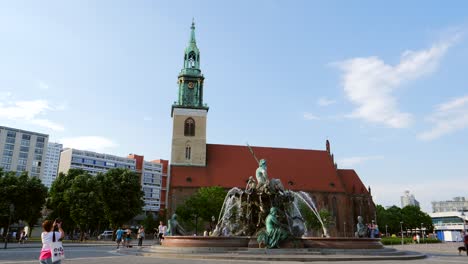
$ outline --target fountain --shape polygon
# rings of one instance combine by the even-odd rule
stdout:
[[[164,247],[194,247],[227,248],[302,248],[351,249],[383,249],[380,239],[360,238],[335,238],[330,237],[326,226],[321,218],[313,199],[305,192],[301,191],[297,192],[285,189],[279,179],[269,179],[267,172],[267,163],[265,159],[257,160],[253,151],[249,148],[259,165],[255,178],[251,175],[244,190],[234,187],[228,191],[221,209],[215,229],[210,237],[182,236],[167,236],[162,245]],[[301,208],[308,208],[320,223],[323,233],[323,237],[306,237],[307,229]]]

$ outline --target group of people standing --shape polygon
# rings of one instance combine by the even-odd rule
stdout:
[[[125,230],[120,227],[116,232],[116,238],[117,248],[120,248],[121,243],[123,247],[132,247],[131,243],[133,234],[131,230],[132,229],[125,229]],[[157,244],[161,244],[163,239],[167,232],[167,226],[161,221],[160,220],[160,224],[154,234],[154,239],[157,239]],[[138,241],[138,246],[142,247],[146,234],[144,226],[140,226],[137,232],[137,236],[136,237]]]

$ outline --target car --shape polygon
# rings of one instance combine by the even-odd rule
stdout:
[[[113,231],[112,230],[108,230],[106,231],[105,231],[99,235],[98,234],[98,238],[97,236],[98,240],[104,239],[108,239],[112,238],[113,234]]]

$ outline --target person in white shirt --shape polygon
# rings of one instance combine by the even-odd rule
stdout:
[[[158,240],[159,244],[162,244],[162,240],[163,240],[165,235],[167,231],[167,226],[161,221],[160,220],[160,225],[158,227]]]
[[[55,232],[55,237],[56,241],[64,237],[64,232],[61,226],[62,224],[61,220],[58,219],[53,222],[50,220],[46,220],[42,223],[43,231],[41,235],[42,247],[39,258],[41,264],[52,264],[52,257],[50,244],[53,242],[53,236]],[[61,264],[60,260],[53,263],[54,264]],[[59,232],[54,231],[55,227],[58,227]]]

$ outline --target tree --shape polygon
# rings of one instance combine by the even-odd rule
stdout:
[[[17,177],[15,172],[4,172],[0,167],[0,197],[3,197],[0,201],[0,222],[5,231],[11,217],[11,223],[17,222],[21,220],[25,221],[31,228],[37,221],[41,215],[40,213],[45,201],[47,194],[47,189],[38,178],[28,176],[26,172]],[[10,216],[10,206],[13,205],[13,212]]]
[[[223,188],[218,186],[212,187],[202,187],[194,194],[187,199],[184,204],[177,207],[176,212],[179,216],[189,227],[194,226],[193,220],[195,216],[196,217],[200,218],[202,222],[207,223],[212,223],[212,217],[218,218],[222,206],[227,193]]]
[[[150,234],[154,233],[155,230],[154,229],[158,227],[158,223],[155,220],[152,213],[149,213],[145,218],[142,223],[145,229],[147,236]]]
[[[432,230],[433,228],[432,220],[430,216],[424,212],[422,212],[418,206],[413,206],[410,205],[406,206],[401,210],[403,218],[403,222],[404,222],[406,227],[410,229],[417,229],[421,228],[421,224],[428,230]]]
[[[64,196],[65,201],[67,202],[70,210],[70,216],[80,229],[80,241],[84,240],[86,230],[90,230],[99,220],[103,216],[102,205],[99,195],[99,188],[97,178],[86,172],[83,172],[75,177],[70,187],[65,191]]]
[[[67,174],[60,173],[54,182],[53,182],[49,191],[49,197],[46,202],[46,207],[52,211],[47,218],[50,219],[60,218],[64,221],[62,227],[66,232],[74,229],[76,225],[71,216],[71,210],[69,202],[65,199],[65,195],[66,191],[70,189],[76,177],[85,173],[85,171],[81,169],[70,169]]]
[[[42,216],[41,212],[43,207],[45,203],[48,192],[46,186],[42,184],[40,179],[35,177],[30,177],[25,173],[24,173],[18,177],[18,194],[17,201],[15,204],[15,212],[16,218],[24,221],[31,227],[30,230]]]
[[[115,229],[127,222],[140,213],[144,204],[143,199],[143,193],[141,189],[140,180],[138,174],[127,169],[118,168],[107,171],[105,174],[99,174],[97,177],[99,182],[101,199],[102,199],[104,215],[109,222],[113,229]]]
[[[303,218],[304,218],[305,222],[306,223],[304,223],[308,231],[314,231],[318,232],[323,229],[322,228],[322,224],[312,210],[304,203],[300,203],[299,205],[299,209]],[[332,223],[333,225],[333,218],[331,214],[328,210],[324,209],[322,209],[318,212],[325,228],[328,228]]]
[[[382,205],[377,205],[376,208],[377,218],[380,229],[381,232],[385,232],[385,226],[387,226],[387,231],[391,234],[398,234],[403,226],[404,229],[417,229],[421,228],[421,223],[426,230],[431,231],[433,228],[432,220],[430,216],[426,213],[422,212],[420,208],[416,206],[407,206],[402,209],[396,206],[392,206],[386,209],[381,206]],[[404,222],[401,224],[399,223]]]

